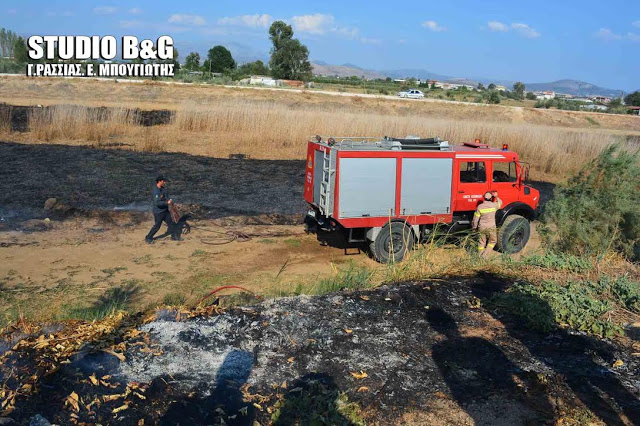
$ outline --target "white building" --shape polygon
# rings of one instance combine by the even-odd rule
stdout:
[[[469,85],[454,83],[444,83],[446,82],[441,83],[437,82],[439,83],[435,83],[435,86],[444,90],[453,90],[465,87],[470,90],[474,90],[475,89],[473,86]]]
[[[534,92],[535,96],[536,94],[536,99],[541,100],[545,100],[554,99],[556,95],[555,92],[551,91],[543,91],[541,92]]]
[[[602,105],[590,104],[589,105],[585,105],[581,106],[582,109],[595,110],[604,111],[608,110],[608,107],[606,105]]]
[[[273,79],[272,77],[266,76],[251,76],[249,83],[251,85],[277,86],[278,84],[277,80]]]

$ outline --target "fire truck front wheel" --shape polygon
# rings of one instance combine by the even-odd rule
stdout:
[[[504,221],[498,232],[498,236],[497,247],[500,252],[507,254],[513,254],[522,251],[528,242],[530,235],[530,222],[525,217],[513,214],[507,217]]]
[[[402,261],[407,252],[411,250],[415,242],[415,236],[411,228],[405,224],[400,222],[393,222],[382,227],[375,240],[370,243],[370,249],[373,256],[377,261],[383,263],[398,262]]]

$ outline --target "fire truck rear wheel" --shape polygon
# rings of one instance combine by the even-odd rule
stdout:
[[[375,240],[370,243],[370,249],[372,254],[377,261],[383,263],[398,262],[402,261],[407,252],[411,250],[415,242],[415,236],[411,228],[405,224],[400,222],[392,222],[383,226]]]
[[[500,252],[507,254],[513,254],[522,251],[526,245],[530,237],[530,222],[525,218],[519,215],[509,215],[504,221],[498,232],[498,236],[497,247]]]

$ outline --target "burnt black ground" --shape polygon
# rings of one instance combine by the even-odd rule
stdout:
[[[53,213],[43,211],[44,202],[52,197],[69,208],[62,212],[67,215],[95,215],[96,211],[109,212],[149,212],[151,207],[151,192],[155,177],[161,174],[169,178],[168,189],[175,201],[195,208],[197,215],[208,218],[271,215],[265,222],[275,224],[288,224],[299,223],[307,209],[303,198],[304,160],[232,160],[176,153],[148,153],[129,150],[46,144],[39,145],[0,142],[0,158],[4,161],[0,171],[0,218],[19,220],[49,217]],[[532,182],[543,194],[543,202],[551,197],[554,185],[546,182]]]
[[[10,117],[12,131],[25,132],[29,130],[29,115],[35,110],[46,110],[52,107],[24,106],[19,106],[0,103],[0,117],[7,113]],[[170,122],[172,116],[172,112],[168,110],[147,110],[133,109],[132,111],[136,118],[136,120],[140,125],[147,126],[166,124]],[[87,109],[103,114],[107,112],[111,108],[105,107],[94,107]]]
[[[176,153],[149,153],[120,149],[104,149],[59,145],[34,145],[0,142],[0,157],[4,161],[0,171],[0,216],[29,218],[41,211],[46,199],[54,197],[64,204],[80,210],[100,209],[111,210],[117,207],[130,210],[151,211],[151,192],[156,176],[162,174],[169,179],[168,190],[177,203],[198,205],[203,215],[209,218],[243,215],[248,216],[264,214],[286,215],[300,215],[306,211],[302,196],[303,186],[304,161],[282,160],[230,160]]]
[[[127,361],[122,363],[103,353],[81,355],[39,384],[43,391],[32,397],[19,399],[13,418],[24,425],[36,412],[64,425],[71,413],[63,401],[73,390],[87,402],[98,396],[122,392],[126,383],[141,382],[146,400],[132,396],[79,412],[81,421],[135,425],[143,417],[146,424],[218,424],[222,418],[226,424],[251,425],[254,419],[266,425],[277,408],[303,423],[311,416],[332,415],[338,424],[346,419],[336,416],[335,401],[341,391],[361,406],[369,423],[390,424],[408,411],[432,414],[437,419],[447,419],[441,403],[445,401],[459,407],[478,424],[544,424],[566,414],[567,408],[585,406],[607,424],[637,424],[640,420],[638,360],[619,342],[601,340],[559,329],[545,335],[526,329],[519,320],[476,307],[475,296],[486,302],[494,293],[506,290],[508,283],[490,274],[468,279],[412,283],[360,292],[277,299],[242,308],[236,308],[216,316],[176,322],[170,314],[143,326],[160,356],[140,351],[134,342],[128,342]],[[88,385],[85,378],[96,370],[96,375],[112,374],[120,385],[116,390]],[[249,392],[266,397],[243,402],[242,385],[249,385]],[[29,369],[29,355],[24,353],[19,364]],[[356,379],[351,372],[367,372],[366,378]],[[617,358],[625,362],[623,367],[611,368]],[[129,404],[126,410],[113,414],[125,401]]]

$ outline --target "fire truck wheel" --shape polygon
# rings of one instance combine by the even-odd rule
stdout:
[[[383,263],[398,262],[402,261],[407,252],[411,250],[415,242],[415,237],[410,227],[403,223],[397,222],[393,222],[390,224],[386,224],[380,231],[375,241],[370,243],[370,249],[375,259],[379,262]]]
[[[498,232],[498,236],[497,247],[500,252],[507,254],[513,254],[522,251],[529,239],[531,230],[529,221],[525,218],[519,215],[509,215],[504,221]]]

